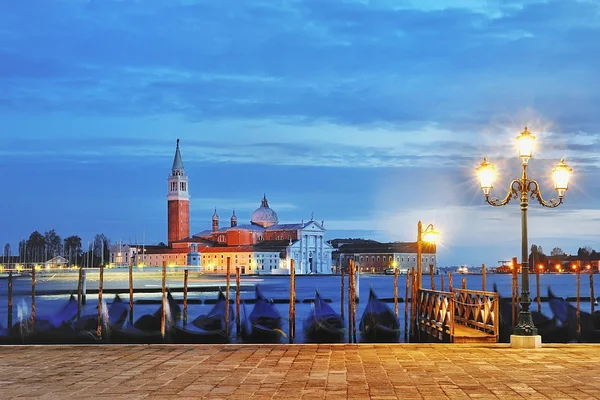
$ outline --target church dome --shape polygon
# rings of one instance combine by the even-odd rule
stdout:
[[[251,224],[257,225],[266,228],[278,224],[278,217],[275,211],[269,208],[268,202],[265,195],[261,203],[261,206],[252,213],[251,220]]]

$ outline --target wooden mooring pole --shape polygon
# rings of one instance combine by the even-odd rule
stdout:
[[[189,273],[188,269],[184,269],[184,278],[183,299],[183,325],[187,324],[187,303],[188,285],[188,281]]]
[[[162,266],[162,292],[161,325],[161,335],[164,339],[166,331],[166,309],[168,305],[166,303],[166,261],[163,261]]]
[[[463,277],[462,280],[462,290],[466,290],[467,288],[467,281],[466,277]]]
[[[100,338],[102,334],[102,307],[103,285],[103,281],[104,265],[100,265],[99,274],[98,298],[97,311],[97,337]]]
[[[540,288],[540,268],[534,265],[534,266],[536,273],[536,295],[538,310],[539,313],[541,313],[541,307]]]
[[[590,265],[588,265],[589,278],[590,290],[590,306],[591,314],[594,314],[595,310],[595,303],[594,282],[593,267]]]
[[[443,292],[445,288],[444,275],[442,274],[440,274],[440,287],[442,288],[440,288],[442,292]]]
[[[7,326],[9,330],[12,329],[13,311],[13,280],[12,271],[9,271],[8,280],[8,317]]]
[[[353,294],[352,299],[352,305],[353,333],[353,343],[357,343],[357,334],[356,336],[357,330],[356,321],[357,313],[356,309],[357,297],[357,271],[359,275],[359,273],[357,265],[356,267],[353,261],[353,277],[352,290]]]
[[[35,300],[35,290],[36,280],[35,265],[32,265],[32,281],[31,302],[31,322],[32,326],[35,326],[35,307],[36,309]]]
[[[435,292],[435,284],[434,275],[433,264],[430,264],[429,267],[430,274],[431,286],[431,290],[434,290]]]
[[[82,267],[80,267],[78,273],[78,277],[77,298],[77,303],[78,307],[77,312],[77,320],[79,320],[81,315],[82,303],[82,290],[83,276],[83,272]]]
[[[295,332],[295,260],[291,258],[290,263],[290,278],[289,311],[289,333],[288,338],[290,344],[294,342]]]
[[[417,317],[418,289],[417,272],[414,266],[411,270],[411,318],[410,335],[412,339],[416,340],[418,336],[417,327]]]
[[[484,264],[482,264],[482,291],[486,291],[487,283],[486,269],[486,265]]]
[[[581,343],[581,330],[580,307],[580,279],[581,261],[578,260],[574,266],[576,270],[576,315],[577,337],[577,341]]]
[[[395,315],[397,319],[399,314],[398,309],[398,270],[396,267],[394,270],[393,291],[394,298],[395,314]]]
[[[512,321],[512,326],[515,326],[518,316],[517,308],[518,306],[518,270],[517,257],[512,257],[512,266],[513,266],[512,270],[511,299]]]
[[[133,323],[133,315],[134,317],[133,310],[134,306],[133,295],[133,267],[131,263],[128,268],[129,288],[129,320],[132,325]]]
[[[236,335],[241,335],[241,321],[240,317],[241,297],[241,286],[240,288],[241,282],[240,283],[241,276],[240,278],[241,271],[239,266],[236,266],[236,306],[235,310],[236,316],[235,314],[236,328]]]
[[[229,326],[229,322],[230,314],[229,316],[230,302],[230,284],[231,262],[231,257],[227,257],[226,262],[226,291],[225,296],[226,300],[225,319],[225,334],[227,338],[226,340],[229,341],[229,333],[230,331]]]
[[[450,272],[448,272],[448,291],[451,292],[453,291],[453,284],[452,273]]]
[[[409,296],[410,276],[408,270],[407,269],[405,287],[404,309],[404,341],[408,343],[408,318],[409,320],[408,313]]]
[[[344,319],[345,311],[344,303],[345,289],[345,275],[344,270],[345,269],[341,268],[341,301],[340,299],[341,307],[341,313],[340,313],[342,320]]]
[[[353,344],[352,336],[353,330],[353,299],[354,295],[353,291],[354,279],[354,261],[349,259],[348,268],[348,276],[349,280],[348,287],[348,342]]]

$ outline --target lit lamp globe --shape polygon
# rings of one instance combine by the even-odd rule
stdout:
[[[532,156],[533,147],[534,145],[535,137],[529,132],[526,126],[524,130],[517,138],[517,142],[518,152],[519,157],[522,159],[524,164],[526,165]]]
[[[431,229],[433,230],[426,231],[423,236],[423,241],[424,241],[431,244],[436,244],[439,236],[439,232],[435,231],[437,230]]]
[[[477,169],[477,172],[480,180],[480,184],[485,196],[488,197],[493,187],[493,182],[495,178],[495,168],[492,164],[488,162],[487,158],[485,158],[481,164]]]
[[[564,161],[564,159],[562,159],[553,170],[552,173],[555,189],[557,190],[559,199],[562,199],[568,187],[570,175],[572,171]]]

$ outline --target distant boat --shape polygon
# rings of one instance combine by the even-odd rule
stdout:
[[[386,268],[384,272],[386,276],[387,275],[394,275],[396,269],[392,267],[388,267],[390,268]]]
[[[459,274],[467,274],[469,273],[468,266],[464,265],[459,267],[458,268],[456,272]]]

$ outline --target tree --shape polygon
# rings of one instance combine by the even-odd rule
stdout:
[[[591,259],[592,252],[594,251],[591,247],[587,246],[582,248],[580,247],[578,250],[577,254],[578,258],[582,261],[586,261]]]
[[[52,258],[60,254],[62,246],[61,247],[62,241],[60,237],[53,228],[49,231],[45,232],[44,236],[46,248],[46,258]]]
[[[26,243],[26,262],[36,262],[43,259],[46,245],[45,238],[39,231],[35,231],[31,233],[29,238]]]
[[[109,260],[110,248],[110,240],[103,234],[96,234],[94,239],[93,246],[93,254],[95,258],[99,260],[99,262],[103,262]]]
[[[64,247],[65,255],[68,259],[70,264],[77,263],[77,259],[81,256],[82,246],[80,237],[76,235],[68,236],[64,241]]]
[[[6,243],[4,247],[3,256],[7,259],[10,257],[11,253],[11,247],[10,243]]]
[[[565,255],[564,251],[560,248],[558,247],[554,247],[551,252],[551,256],[560,256]]]
[[[530,269],[536,268],[535,267],[535,265],[544,264],[546,264],[547,258],[547,257],[543,252],[543,251],[542,247],[534,244],[531,247],[531,252],[529,258],[529,263]]]

